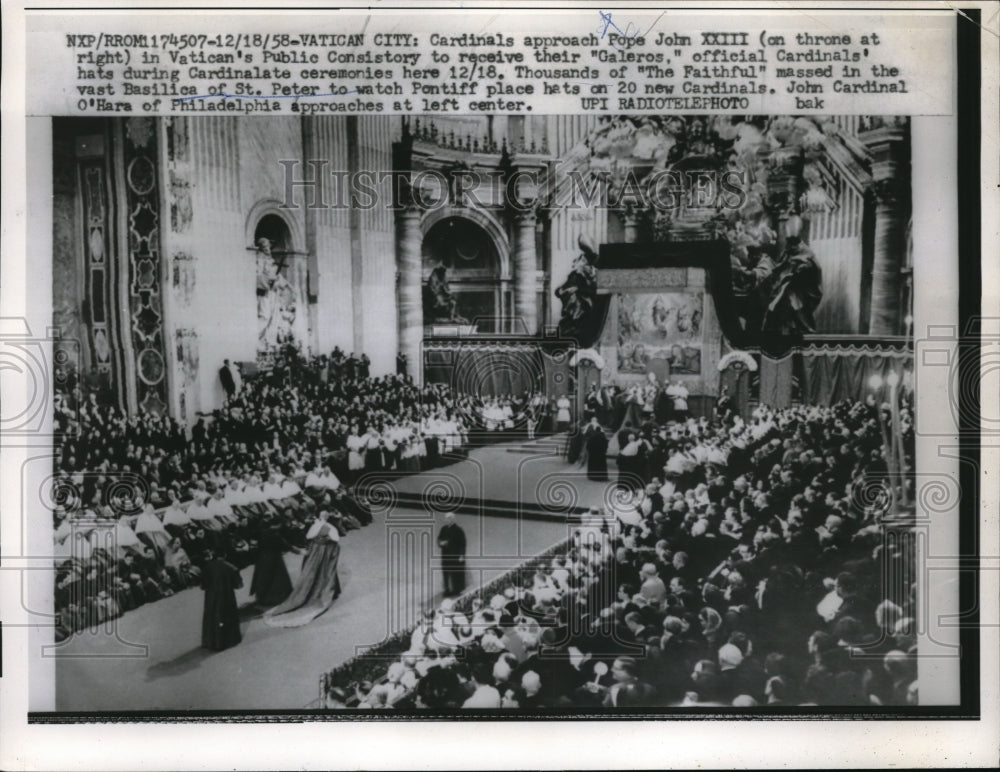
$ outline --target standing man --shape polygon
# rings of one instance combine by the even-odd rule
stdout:
[[[445,521],[438,535],[438,546],[441,554],[444,583],[444,596],[449,597],[460,594],[465,586],[465,565],[466,537],[464,531],[455,521],[454,513],[448,511],[445,515]]]
[[[233,380],[234,388],[234,396],[239,396],[241,391],[243,382],[242,380],[242,376],[239,364],[234,362],[228,365]]]
[[[571,404],[566,395],[560,395],[556,402],[557,413],[556,418],[556,433],[565,432],[569,430],[571,421],[570,410]]]
[[[216,557],[211,550],[206,550],[202,573],[201,586],[205,593],[205,599],[202,628],[202,647],[211,650],[220,651],[236,645],[242,640],[235,590],[243,586],[241,575],[236,567],[220,557]]]
[[[592,415],[584,434],[587,454],[587,476],[589,480],[598,481],[607,481],[608,477],[607,470],[607,455],[608,441],[603,429],[596,415]]]
[[[230,366],[230,361],[225,358],[223,366],[219,369],[219,377],[226,395],[226,401],[229,401],[234,395],[236,391],[236,386]]]
[[[688,404],[687,400],[689,395],[688,389],[678,380],[669,386],[666,390],[667,395],[672,398],[673,404],[674,418],[679,421],[685,421],[688,417]]]

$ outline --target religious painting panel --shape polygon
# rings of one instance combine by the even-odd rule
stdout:
[[[669,371],[674,374],[700,375],[702,368],[702,322],[704,299],[704,292],[663,292],[659,293],[625,293],[617,295],[618,325],[618,372],[625,374],[647,374],[652,360],[665,360],[669,365]]]

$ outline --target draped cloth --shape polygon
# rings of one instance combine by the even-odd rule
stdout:
[[[138,516],[134,530],[139,539],[150,546],[161,561],[165,557],[170,538],[162,523],[151,509],[143,512]]]
[[[776,410],[790,407],[792,400],[793,359],[791,355],[781,359],[774,359],[762,355],[760,369],[760,402]]]
[[[745,421],[749,420],[751,416],[750,403],[750,372],[743,363],[735,363],[728,366],[722,373],[720,377],[720,386],[725,388],[730,398],[730,409]]]
[[[273,627],[293,627],[304,626],[329,609],[340,592],[338,569],[340,546],[333,526],[325,522],[312,539],[304,559],[301,575],[290,597],[283,603],[265,613],[263,618],[266,625]]]
[[[913,355],[905,351],[883,351],[875,352],[860,350],[838,349],[829,351],[804,351],[802,355],[804,381],[803,386],[803,401],[811,405],[828,406],[846,399],[863,400],[868,393],[870,377],[877,375],[885,379],[892,370],[899,373],[905,370],[912,371]]]

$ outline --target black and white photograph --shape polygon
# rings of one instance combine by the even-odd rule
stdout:
[[[980,637],[996,610],[977,601],[993,546],[980,526],[993,492],[981,478],[981,431],[996,415],[996,380],[980,362],[998,328],[986,263],[997,245],[981,241],[979,124],[996,104],[979,104],[980,42],[996,25],[975,28],[962,12],[913,20],[914,34],[948,41],[937,53],[957,85],[924,110],[904,106],[931,91],[933,66],[897,40],[906,23],[862,34],[837,15],[823,29],[796,18],[715,17],[718,33],[659,11],[592,7],[565,24],[439,12],[440,23],[319,15],[300,37],[238,29],[179,36],[122,12],[92,41],[63,14],[29,21],[68,51],[34,55],[67,84],[32,98],[45,107],[22,116],[25,206],[21,280],[34,307],[3,313],[3,336],[30,397],[3,397],[7,457],[4,552],[22,577],[15,648],[2,661],[24,681],[28,728],[129,721],[307,721],[391,733],[401,720],[566,722],[656,722],[667,734],[692,719],[760,726],[759,719],[885,721],[982,720],[996,699],[983,691],[996,655]],[[13,288],[5,248],[3,294]]]
[[[587,121],[573,117],[53,119],[53,297],[56,370],[54,492],[56,710],[195,709],[508,710],[790,706],[918,706],[913,472],[914,467],[910,127],[906,117],[614,116]],[[335,208],[337,197],[363,193],[307,186],[317,157],[393,173],[408,201]],[[657,180],[726,181],[726,188],[670,191],[658,199]],[[587,429],[605,434],[604,458],[588,459]],[[508,179],[534,181],[535,189],[507,202]],[[607,480],[589,480],[585,464],[607,467]],[[577,198],[597,188],[602,198],[585,208]]]

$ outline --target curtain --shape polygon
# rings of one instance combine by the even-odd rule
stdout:
[[[883,352],[839,350],[802,352],[804,377],[803,392],[804,401],[809,404],[826,406],[844,400],[863,400],[870,392],[869,380],[876,375],[884,380],[893,370],[902,376],[903,370],[912,370],[912,355],[907,352],[887,351]],[[878,397],[883,400],[886,395],[884,386]]]
[[[440,383],[451,384],[451,377],[454,367],[457,350],[445,349],[441,350],[426,350],[424,354],[424,363],[423,380],[425,384],[436,384]]]
[[[761,356],[760,375],[760,403],[776,409],[783,409],[791,406],[793,367],[793,357],[789,356],[779,360],[765,356]]]
[[[750,403],[750,373],[742,363],[737,363],[728,365],[720,377],[720,386],[725,388],[731,400],[732,409],[746,421],[750,419],[751,414]]]

